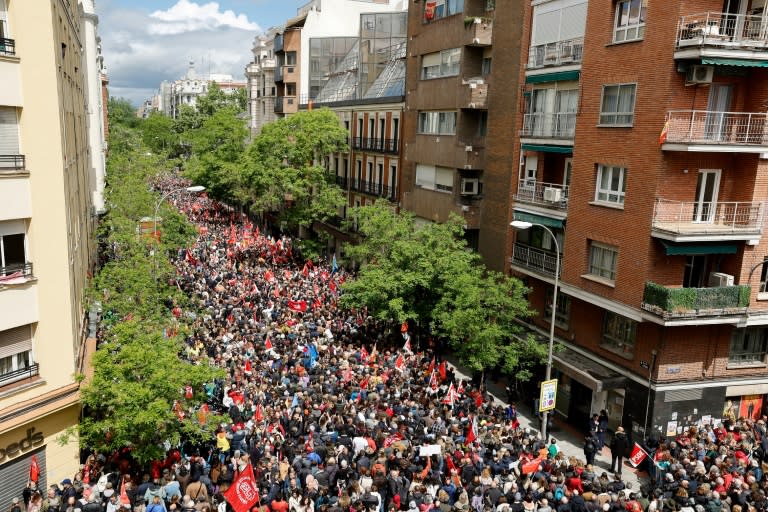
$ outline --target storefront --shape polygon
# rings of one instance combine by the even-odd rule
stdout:
[[[726,396],[723,410],[722,417],[734,420],[738,418],[746,418],[757,420],[763,415],[768,414],[768,383],[764,384],[729,386],[726,389]]]

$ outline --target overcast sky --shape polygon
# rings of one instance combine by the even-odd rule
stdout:
[[[102,40],[102,50],[110,81],[109,89],[112,96],[129,98],[135,105],[148,98],[158,89],[161,81],[177,79],[184,75],[190,60],[194,60],[199,75],[209,73],[227,73],[238,79],[244,79],[244,67],[252,58],[251,50],[254,37],[270,27],[279,24],[296,15],[296,9],[308,0],[222,0],[218,2],[207,2],[191,0],[97,0],[96,9],[99,16],[99,34]]]

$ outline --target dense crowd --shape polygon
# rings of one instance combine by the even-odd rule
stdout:
[[[226,512],[228,505],[222,494],[250,464],[259,487],[258,512],[538,512],[630,511],[743,512],[768,509],[765,495],[768,485],[762,464],[768,455],[765,421],[727,420],[724,424],[688,432],[671,442],[648,442],[644,447],[652,461],[649,485],[630,490],[621,478],[622,459],[631,448],[620,428],[611,438],[614,475],[597,469],[593,459],[606,442],[606,426],[599,416],[587,430],[583,459],[564,455],[556,443],[520,426],[515,404],[502,404],[471,383],[457,379],[425,336],[417,340],[409,325],[384,325],[371,320],[365,311],[346,311],[337,307],[341,284],[352,277],[334,263],[305,260],[288,237],[274,237],[226,206],[202,196],[177,195],[173,202],[198,226],[199,236],[194,246],[180,251],[176,260],[178,286],[193,299],[194,309],[168,304],[173,317],[187,316],[194,328],[186,342],[185,357],[195,360],[205,357],[227,371],[227,378],[205,387],[210,400],[199,410],[178,409],[179,415],[224,411],[229,421],[219,426],[209,445],[172,448],[166,460],[140,470],[116,465],[116,457],[92,454],[77,475],[45,490],[28,487],[13,507],[30,512],[119,512],[122,481],[134,512]],[[164,178],[158,185],[166,191],[181,184],[175,178]]]

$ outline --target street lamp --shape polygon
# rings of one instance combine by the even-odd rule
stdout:
[[[156,203],[154,210],[153,221],[153,229],[152,236],[157,237],[157,220],[160,206],[165,199],[175,193],[185,191],[191,193],[199,193],[205,191],[206,187],[199,185],[195,185],[193,186],[176,188],[169,191],[162,195]],[[155,251],[152,252],[153,264],[153,270],[154,268],[154,261]]]
[[[554,242],[556,253],[556,260],[553,297],[552,302],[551,318],[545,378],[545,382],[551,380],[553,360],[554,336],[557,302],[559,280],[560,264],[560,251],[559,244],[555,235],[546,225],[516,220],[511,222],[510,226],[520,230],[525,230],[535,226],[541,227],[548,233]],[[543,411],[542,425],[541,429],[544,442],[547,442],[547,433],[549,411]]]

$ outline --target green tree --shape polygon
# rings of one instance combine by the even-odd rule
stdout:
[[[179,106],[176,118],[173,120],[174,124],[174,131],[179,134],[184,134],[196,129],[200,128],[204,119],[202,115],[191,105],[183,104]]]
[[[321,163],[323,158],[332,153],[346,150],[348,133],[340,126],[337,116],[328,108],[302,112],[266,125],[252,143],[248,151],[248,160],[244,176],[244,184],[254,208],[260,211],[279,211],[281,219],[292,225],[310,226],[314,220],[323,220],[333,215],[344,202],[343,194]]]
[[[219,110],[227,108],[235,110],[238,114],[247,110],[247,94],[245,88],[237,89],[230,93],[225,93],[216,82],[212,82],[208,90],[207,94],[199,97],[196,104],[198,112],[204,117],[209,117]]]
[[[107,110],[110,124],[119,124],[130,127],[135,127],[139,125],[140,120],[136,115],[136,110],[132,105],[128,99],[122,98],[110,97],[108,100]]]
[[[162,113],[157,112],[153,112],[150,116],[142,121],[139,126],[141,131],[143,143],[152,151],[156,153],[171,154],[177,153],[178,149],[179,136],[175,133],[173,120]]]
[[[462,220],[454,215],[445,223],[417,224],[410,213],[396,213],[389,202],[379,201],[374,205],[356,208],[350,213],[362,236],[357,245],[349,244],[344,248],[349,257],[363,263],[356,279],[345,283],[341,303],[347,307],[367,307],[370,314],[379,319],[398,323],[409,319],[424,327],[428,327],[438,336],[447,338],[462,362],[470,368],[479,371],[498,366],[526,377],[527,366],[543,357],[546,349],[522,333],[516,320],[531,315],[525,296],[526,290],[519,280],[486,270],[478,254],[467,249],[463,236]]]

